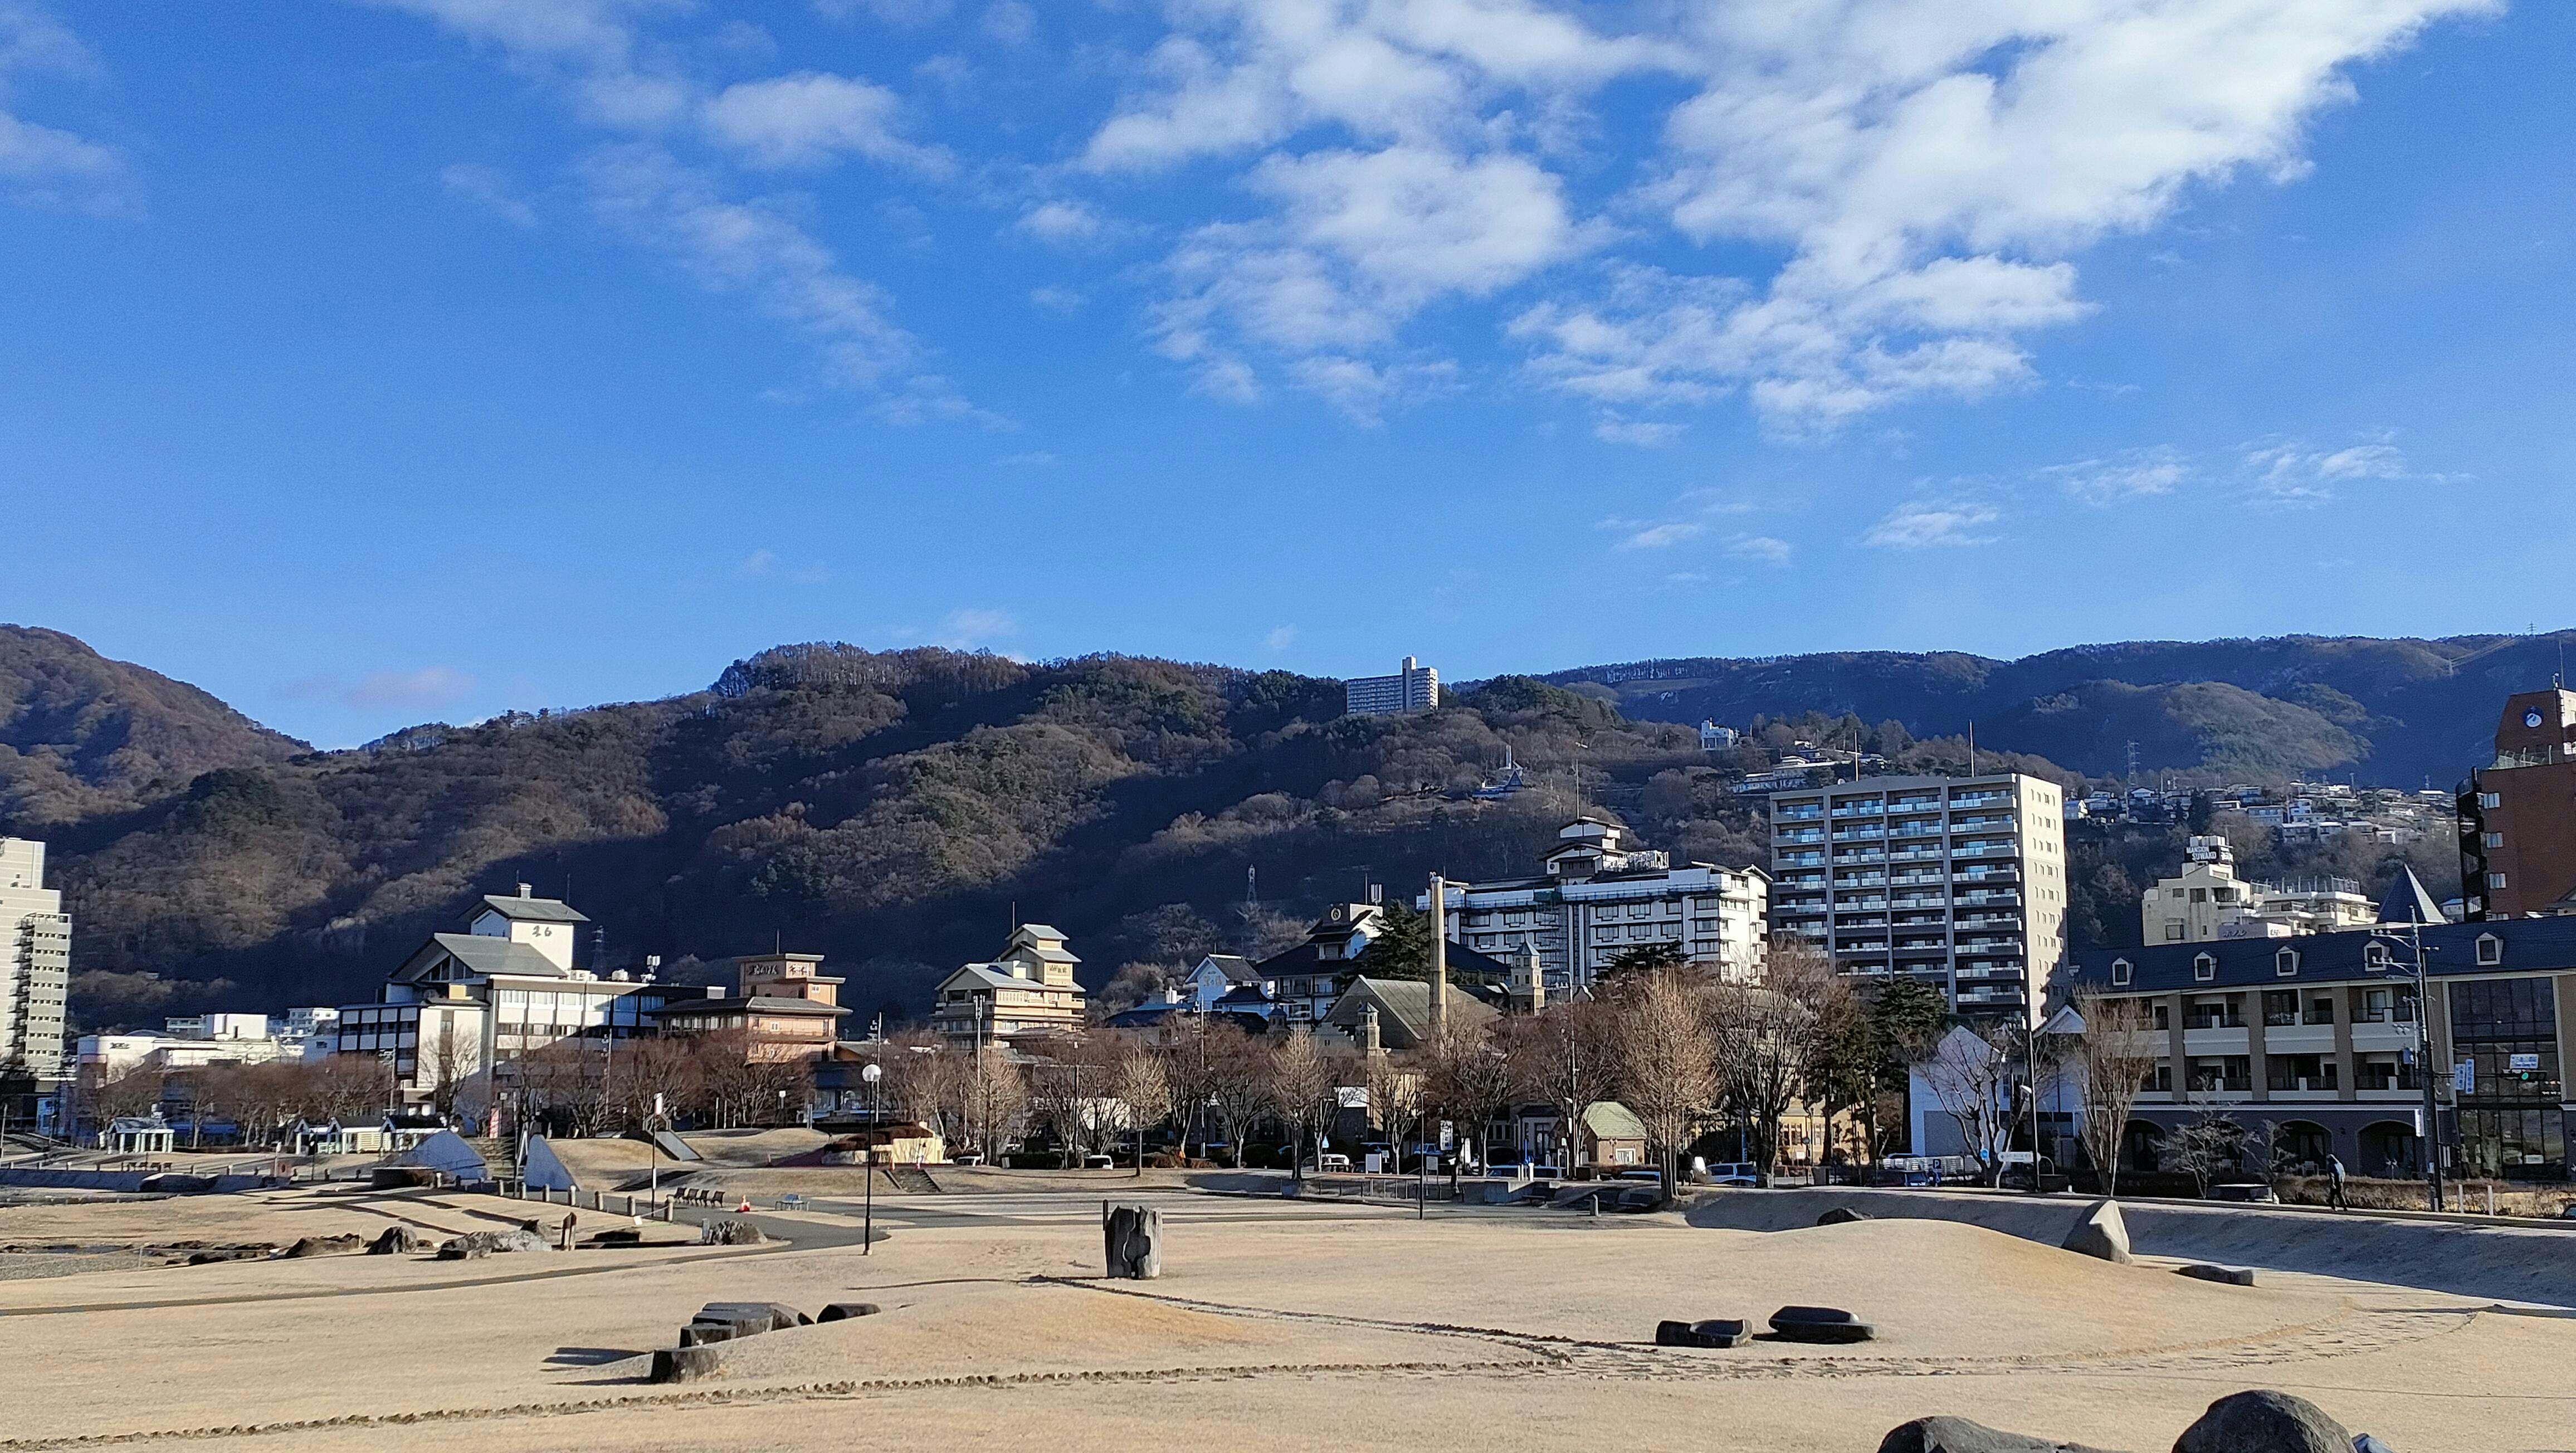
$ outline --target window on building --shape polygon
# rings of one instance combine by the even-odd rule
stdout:
[[[2299,967],[2299,956],[2298,951],[2284,948],[2276,954],[2276,975],[2285,977],[2297,975]]]
[[[2179,942],[2185,939],[2186,926],[2183,920],[2167,920],[2165,927],[2165,939],[2169,942]]]
[[[2171,1026],[2171,1013],[2169,1004],[2159,1002],[2152,1006],[2152,1027],[2159,1031],[2169,1031]]]
[[[2127,986],[2131,981],[2133,968],[2129,960],[2116,958],[2111,965],[2111,980],[2114,986]]]
[[[2501,804],[2500,794],[2489,792],[2478,794],[2478,806],[2482,809],[2491,809],[2500,808]]]
[[[2502,872],[2489,872],[2486,877],[2486,884],[2491,889],[2503,889],[2509,886],[2507,874]]]
[[[2309,1000],[2303,1023],[2310,1025],[2330,1025],[2334,1023],[2334,1000],[2330,997],[2314,997]]]
[[[2268,1027],[2286,1027],[2298,1024],[2298,997],[2295,991],[2268,991],[2263,994],[2263,1022]]]
[[[2214,980],[2216,964],[2214,957],[2205,953],[2196,956],[2193,963],[2195,981],[2206,982]]]
[[[2500,832],[2485,832],[2482,837],[2483,845],[2488,848],[2498,848],[2504,845],[2504,835]]]
[[[2502,958],[2503,942],[2499,937],[2489,934],[2480,936],[2476,942],[2476,962],[2483,966],[2500,965]]]

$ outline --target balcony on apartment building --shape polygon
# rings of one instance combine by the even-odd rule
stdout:
[[[1911,819],[1890,823],[1888,830],[1892,836],[1911,837],[1938,836],[1945,830],[1939,817]]]
[[[1821,821],[1825,815],[1822,805],[1812,803],[1780,807],[1772,814],[1775,822],[1792,822]]]
[[[1879,841],[1887,836],[1884,826],[1874,824],[1834,829],[1830,835],[1833,842]]]
[[[1948,803],[1953,811],[1966,808],[2010,802],[2013,794],[1995,788],[1952,795]]]
[[[2022,898],[2017,890],[2006,888],[1979,888],[1954,894],[1954,903],[1962,907],[1984,905],[2019,907]]]
[[[1883,814],[1885,807],[1883,801],[1871,800],[1845,803],[1835,806],[1830,815],[1836,819],[1866,816],[1877,816]]]
[[[2015,828],[2017,820],[2015,815],[2010,813],[1980,813],[1976,814],[1953,814],[1948,828],[1952,833],[1991,831],[2012,832]]]
[[[1826,855],[1822,849],[1808,849],[1803,851],[1792,851],[1775,853],[1775,865],[1799,867],[1824,865]]]
[[[1823,827],[1811,827],[1775,832],[1775,844],[1792,844],[1819,843],[1826,840],[1827,832]]]

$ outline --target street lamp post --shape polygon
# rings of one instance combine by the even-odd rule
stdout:
[[[2406,969],[2415,986],[2416,1062],[2422,1097],[2423,1135],[2423,1160],[2428,1181],[2431,1210],[2443,1211],[2445,1199],[2441,1164],[2437,1093],[2432,1060],[2431,1002],[2426,956],[2430,951],[2422,942],[2421,925],[2411,920],[2400,928],[2371,931],[2373,945],[2384,950],[2375,964],[2365,955],[2365,972],[2380,973],[2393,966]],[[2392,965],[2386,949],[2401,946],[2409,950],[2406,964]]]
[[[868,1149],[864,1175],[865,1195],[864,1200],[862,1254],[867,1255],[872,1252],[873,1189],[875,1174],[875,1148],[872,1144]],[[882,1121],[879,1097],[882,1069],[878,1063],[871,1061],[861,1068],[861,1077],[871,1090],[871,1130],[881,1128]]]

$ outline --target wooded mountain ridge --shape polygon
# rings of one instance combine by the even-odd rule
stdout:
[[[655,701],[410,728],[356,751],[312,752],[194,689],[47,631],[0,626],[0,832],[45,838],[75,923],[75,1017],[83,1029],[153,1023],[164,1013],[362,999],[423,933],[451,927],[472,898],[526,881],[591,915],[610,966],[660,954],[670,977],[717,977],[724,959],[782,944],[830,955],[860,1016],[917,1017],[940,973],[998,950],[1013,921],[1050,921],[1070,933],[1095,989],[1128,965],[1177,966],[1206,951],[1275,951],[1329,902],[1363,895],[1372,881],[1408,898],[1432,868],[1468,878],[1525,872],[1575,810],[1614,811],[1646,845],[1725,864],[1768,861],[1758,804],[1725,790],[1744,761],[1701,753],[1694,724],[1705,714],[1743,726],[1757,710],[1814,731],[1830,723],[1793,699],[1861,712],[1899,769],[1963,770],[1965,745],[1945,731],[1975,712],[1980,767],[2011,765],[2071,780],[2040,743],[2093,770],[2123,765],[2098,749],[2142,699],[2176,722],[2195,699],[2220,702],[2161,740],[2177,768],[2226,776],[2278,765],[2316,718],[2386,760],[2389,740],[2481,743],[2504,693],[2548,678],[2539,641],[2264,643],[2095,648],[2097,659],[2175,663],[2193,649],[2240,679],[2134,683],[1959,656],[1874,655],[1652,664],[1480,682],[1434,714],[1349,719],[1337,681],[1114,655],[1035,664],[934,649],[876,652],[834,643],[779,647],[735,663],[705,690]],[[2074,885],[2079,920],[2112,935],[2136,916],[2109,878],[2100,904]],[[1531,785],[1507,797],[1476,797],[1509,748]],[[2017,681],[2051,695],[1988,715]],[[2131,877],[2167,852],[2162,844],[2128,844]],[[2463,749],[2435,777],[2445,782],[2478,756]]]

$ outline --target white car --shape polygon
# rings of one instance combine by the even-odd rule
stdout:
[[[1339,1153],[1325,1153],[1317,1156],[1312,1164],[1312,1169],[1318,1173],[1346,1173],[1352,1170],[1352,1162],[1347,1155]]]

